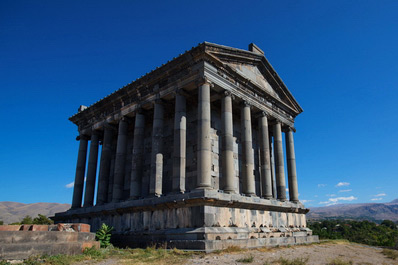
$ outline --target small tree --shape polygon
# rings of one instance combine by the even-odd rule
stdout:
[[[383,220],[381,224],[382,225],[388,227],[392,229],[397,229],[396,225],[393,221],[389,220]]]
[[[0,225],[3,225],[4,224],[3,220],[0,220]]]
[[[31,216],[28,215],[26,216],[21,220],[20,224],[33,224],[33,220]]]
[[[48,225],[53,224],[53,221],[46,217],[46,216],[39,214],[37,215],[39,216],[33,219],[33,224],[46,225]]]
[[[112,244],[110,242],[111,236],[111,232],[112,232],[114,228],[103,223],[100,229],[97,230],[96,235],[96,239],[100,241],[100,247],[103,248],[107,247]]]

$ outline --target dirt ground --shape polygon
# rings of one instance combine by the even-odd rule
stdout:
[[[277,262],[281,258],[292,261],[297,258],[307,262],[301,264],[315,265],[322,264],[333,264],[332,261],[336,260],[345,262],[349,264],[350,260],[354,264],[373,264],[377,265],[392,264],[398,264],[398,259],[394,260],[387,257],[381,253],[383,249],[345,242],[343,243],[326,243],[309,245],[275,248],[269,249],[251,250],[242,252],[230,253],[214,253],[205,255],[201,257],[197,257],[187,260],[185,264],[193,265],[206,264],[218,264],[216,265],[227,264],[281,264]],[[248,259],[245,263],[243,259]],[[250,263],[251,257],[253,257],[252,261]]]

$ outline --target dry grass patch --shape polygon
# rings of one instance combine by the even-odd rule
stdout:
[[[398,251],[396,250],[387,249],[383,249],[381,253],[383,254],[387,257],[394,260],[398,258]]]
[[[245,263],[252,263],[254,260],[254,256],[252,255],[250,255],[243,258],[237,259],[236,262]]]
[[[308,257],[304,258],[299,258],[291,259],[289,259],[282,258],[282,257],[277,260],[271,263],[271,264],[286,265],[303,265],[307,264],[307,263],[309,259]]]
[[[348,262],[337,258],[330,261],[330,262],[325,265],[353,265],[353,262],[352,261],[348,261]]]
[[[242,248],[238,246],[230,246],[226,248],[225,249],[213,251],[212,253],[217,254],[233,253],[242,252],[248,251],[248,249]]]

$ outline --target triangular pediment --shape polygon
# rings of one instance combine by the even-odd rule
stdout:
[[[238,63],[228,63],[229,66],[242,76],[248,79],[255,84],[263,89],[269,94],[276,98],[281,99],[281,98],[275,89],[273,88],[260,71],[257,66],[248,64]]]
[[[232,48],[220,45],[206,43],[208,46],[207,52],[215,59],[217,59],[218,63],[222,63],[224,69],[230,72],[231,74],[239,76],[247,80],[257,87],[264,91],[267,94],[276,101],[278,101],[289,108],[297,114],[301,113],[302,109],[268,61],[263,54],[239,49]]]

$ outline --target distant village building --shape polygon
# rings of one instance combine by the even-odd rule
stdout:
[[[56,222],[80,222],[90,224],[95,232],[103,222],[116,228],[113,237],[115,244],[134,246],[163,242],[172,247],[210,251],[231,246],[251,247],[307,243],[319,240],[306,226],[305,214],[309,211],[299,201],[293,135],[295,131],[294,118],[303,111],[265,57],[263,51],[251,43],[248,51],[210,43],[204,42],[88,107],[81,106],[78,113],[69,119],[78,126],[80,141],[71,210],[54,215]],[[284,133],[286,143],[283,149],[282,137]],[[284,173],[287,165],[287,181]]]

